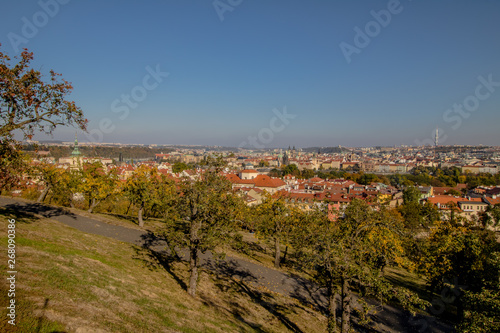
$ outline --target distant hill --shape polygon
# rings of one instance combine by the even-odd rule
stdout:
[[[325,153],[329,154],[334,153],[342,153],[349,152],[350,150],[346,148],[342,147],[309,147],[307,148],[306,148],[301,149],[305,152],[316,152],[320,151],[321,153]]]
[[[98,157],[118,159],[121,153],[124,160],[137,159],[153,159],[156,154],[173,152],[175,149],[162,147],[158,148],[151,148],[144,146],[126,146],[122,147],[100,146],[93,147],[85,146],[78,146],[83,156],[90,157]],[[50,151],[50,154],[57,159],[62,157],[66,157],[70,155],[73,147],[63,146],[47,146],[40,144],[37,150],[46,150]],[[29,146],[26,150],[32,150]]]

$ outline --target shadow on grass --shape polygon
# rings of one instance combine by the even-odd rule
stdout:
[[[49,299],[46,298],[42,307],[42,309],[32,301],[27,298],[25,290],[16,290],[16,301],[15,305],[16,315],[14,319],[15,325],[11,325],[8,321],[12,319],[8,316],[9,310],[6,305],[0,309],[0,332],[10,333],[19,332],[50,333],[65,333],[64,326],[60,323],[49,320],[45,315],[49,304]],[[11,299],[8,295],[9,290],[6,284],[1,283],[0,286],[0,303],[4,305],[9,304]]]
[[[40,219],[31,213],[24,212],[8,207],[1,207],[0,209],[0,213],[10,218],[14,218],[16,221],[16,223],[31,223]]]
[[[19,218],[28,217],[32,219],[34,214],[42,215],[47,218],[50,218],[64,215],[76,219],[76,215],[68,211],[61,208],[48,206],[43,204],[37,203],[17,203],[13,204],[4,205],[4,209],[9,213]]]
[[[185,290],[187,290],[187,286],[180,276],[176,273],[172,263],[183,261],[178,255],[171,254],[170,251],[166,250],[168,244],[165,239],[149,231],[141,236],[142,244],[141,246],[134,245],[133,248],[137,255],[132,258],[134,259],[142,261],[145,266],[152,270],[162,268],[173,277],[178,284]]]
[[[49,299],[47,297],[42,308],[42,313],[38,319],[37,327],[36,331],[37,333],[44,332],[46,331],[45,327],[45,323],[47,319],[45,317],[45,313],[49,303]],[[65,333],[65,331],[51,330],[50,329],[50,333]]]
[[[251,298],[252,302],[261,306],[280,321],[286,327],[293,332],[302,332],[302,330],[293,322],[286,317],[282,312],[288,312],[292,310],[289,306],[287,307],[283,306],[271,301],[274,297],[272,293],[265,291],[256,290],[249,287],[246,283],[258,283],[258,278],[247,269],[243,268],[234,260],[226,261],[219,261],[209,260],[206,264],[206,268],[215,273],[217,277],[214,284],[222,291],[226,292],[230,289],[237,293],[248,295]],[[246,321],[242,316],[247,310],[243,308],[238,304],[234,302],[229,302],[230,311],[237,319],[246,323],[258,332],[264,332],[260,327],[260,325]],[[205,298],[203,300],[205,304],[216,306],[212,299]]]
[[[322,288],[312,281],[302,277],[295,275],[290,275],[293,279],[293,291],[290,292],[290,296],[298,300],[303,304],[310,306],[323,313],[327,314],[327,292],[326,288]]]

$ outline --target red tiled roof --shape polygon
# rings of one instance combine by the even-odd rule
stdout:
[[[427,198],[428,202],[435,204],[447,205],[448,203],[452,202],[456,204],[460,201],[464,200],[465,198],[456,197],[452,196],[444,195],[440,195],[436,196]]]
[[[276,178],[272,178],[266,175],[259,175],[255,178],[251,180],[254,181],[255,186],[260,187],[278,187],[286,185],[287,184],[280,179]]]
[[[307,180],[310,182],[322,182],[325,180],[323,179],[318,177],[314,177]]]

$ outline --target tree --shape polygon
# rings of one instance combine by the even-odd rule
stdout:
[[[476,293],[465,290],[463,299],[464,303],[464,317],[456,329],[461,333],[500,332],[500,286],[497,286],[497,288],[493,290],[489,289],[484,289],[480,292]]]
[[[497,204],[493,206],[489,205],[484,212],[481,213],[480,218],[479,220],[483,228],[492,227],[497,227],[500,223],[500,204]]]
[[[380,182],[380,180],[378,176],[374,174],[366,174],[362,173],[358,181],[359,184],[368,185],[369,185],[374,182]]]
[[[172,167],[172,172],[177,173],[184,171],[189,169],[189,167],[186,163],[182,162],[176,162]]]
[[[29,53],[25,48],[18,63],[14,65],[9,64],[10,57],[0,51],[0,137],[10,136],[14,130],[21,130],[25,137],[32,137],[35,131],[50,133],[59,125],[74,125],[85,131],[87,121],[83,116],[82,110],[71,101],[66,101],[66,96],[71,93],[73,87],[69,82],[63,79],[59,80],[60,75],[51,70],[49,83],[44,82],[41,73],[30,68],[30,63],[33,58],[33,53]]]
[[[117,176],[116,169],[112,169],[106,173],[105,167],[99,162],[95,162],[93,163],[83,164],[81,172],[82,174],[80,187],[79,185],[79,190],[84,194],[88,201],[88,212],[92,213],[94,208],[102,201],[114,194],[117,187]]]
[[[225,177],[220,174],[221,168],[221,160],[210,162],[211,168],[206,171],[199,180],[193,181],[189,179],[183,180],[178,189],[178,193],[173,203],[176,208],[176,215],[166,221],[166,228],[159,234],[167,240],[172,253],[176,255],[178,250],[187,247],[189,251],[189,261],[190,273],[188,293],[194,297],[197,289],[200,261],[200,254],[209,251],[214,251],[216,247],[229,241],[231,235],[234,230],[235,222],[238,217],[240,207],[244,204],[241,199],[232,192],[231,184]]]
[[[299,175],[300,177],[300,171],[297,166],[296,164],[288,164],[290,165],[282,166],[281,171],[282,169],[282,175],[284,176],[290,174],[291,174],[298,177]]]
[[[381,300],[396,298],[408,309],[414,310],[414,306],[423,306],[424,302],[419,300],[415,294],[403,288],[395,287],[386,281],[381,270],[381,262],[389,262],[401,266],[409,267],[410,263],[405,256],[401,232],[402,228],[402,219],[396,211],[380,207],[378,211],[371,209],[365,202],[356,199],[346,208],[344,217],[336,219],[329,217],[327,207],[323,206],[307,214],[302,228],[294,234],[294,243],[298,250],[299,261],[314,272],[315,280],[328,291],[328,332],[337,332],[336,310],[337,310],[336,296],[340,295],[341,325],[341,333],[350,331],[351,312],[358,310],[352,308],[353,289],[357,289],[361,296],[376,296]],[[367,303],[360,298],[359,302],[363,305],[364,311],[360,312],[361,319],[367,320],[366,314],[369,308]]]
[[[54,169],[50,168],[50,170],[43,171],[49,174],[41,177],[46,177],[45,183],[50,187],[49,191],[51,194],[49,202],[50,204],[54,199],[59,205],[75,207],[75,196],[78,192],[81,186],[82,180],[82,175],[79,170],[58,168]]]
[[[138,214],[138,223],[140,227],[144,227],[143,215],[145,207],[152,207],[155,205],[162,205],[164,201],[168,201],[168,198],[166,194],[168,191],[168,182],[158,173],[157,169],[153,169],[142,164],[127,181],[124,190],[131,202],[139,207]]]
[[[408,186],[403,192],[403,202],[404,204],[415,203],[419,203],[419,201],[421,197],[421,193],[419,189],[413,186]]]
[[[275,168],[273,168],[269,173],[268,175],[271,177],[281,177],[282,174],[280,170]]]
[[[281,244],[288,241],[288,237],[293,225],[293,219],[292,214],[294,210],[290,206],[286,204],[285,197],[280,195],[271,196],[270,194],[266,194],[265,199],[257,208],[258,221],[257,226],[257,236],[272,240],[275,248],[275,256],[274,267],[279,269],[281,261]]]
[[[40,176],[40,179],[43,183],[45,187],[40,195],[37,200],[37,202],[44,202],[45,199],[50,190],[52,190],[60,180],[63,169],[58,168],[52,164],[42,163],[36,167],[38,175]]]
[[[7,139],[0,139],[0,190],[7,190],[18,184],[23,173],[29,169],[28,156],[21,151],[21,147],[17,143]]]
[[[20,152],[20,148],[13,139],[14,130],[22,131],[24,138],[32,138],[36,130],[50,134],[58,125],[73,125],[82,130],[86,130],[87,121],[84,117],[81,109],[73,102],[65,99],[73,89],[70,83],[59,78],[60,74],[50,71],[49,82],[44,82],[44,78],[40,72],[30,68],[30,63],[34,56],[25,49],[21,54],[19,61],[15,64],[10,64],[11,58],[7,55],[0,51],[0,165],[0,183],[4,189],[17,183],[23,170],[26,170],[27,162],[26,156]]]
[[[431,225],[434,221],[439,219],[439,213],[436,207],[428,202],[423,205],[420,202],[421,194],[418,188],[409,185],[403,192],[403,205],[399,207],[399,210],[404,219],[405,227],[412,231],[413,233],[424,227]]]
[[[305,179],[309,179],[314,177],[315,176],[315,172],[313,170],[309,169],[303,169],[301,172],[301,178]]]
[[[265,160],[261,160],[258,165],[260,167],[267,167],[269,166],[269,162]]]
[[[454,288],[453,299],[457,307],[457,314],[459,321],[468,321],[466,311],[473,312],[479,310],[474,308],[475,303],[488,298],[488,290],[499,290],[500,284],[500,243],[497,242],[495,233],[489,230],[478,228],[472,224],[459,224],[449,220],[440,222],[432,232],[426,242],[422,243],[422,253],[420,258],[419,267],[420,272],[426,276],[429,282],[430,290],[439,291],[447,287],[447,281],[452,281],[456,284]]]
[[[462,194],[461,192],[455,189],[450,189],[446,194],[446,195],[453,196],[461,196]]]

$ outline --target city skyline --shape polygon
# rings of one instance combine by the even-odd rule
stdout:
[[[381,1],[354,4],[344,1],[332,3],[219,1],[203,3],[178,3],[173,1],[136,3],[130,1],[101,3],[90,1],[85,3],[44,0],[39,2],[6,4],[0,20],[2,51],[13,57],[25,46],[34,54],[34,67],[46,74],[51,68],[73,84],[74,91],[70,98],[80,106],[89,120],[89,135],[78,132],[79,141],[185,145],[210,145],[255,148],[334,146],[388,146],[433,144],[436,125],[439,129],[439,143],[445,145],[499,145],[500,67],[498,61],[500,43],[493,33],[500,30],[500,4],[492,1],[469,2]],[[56,129],[53,140],[69,141],[74,135],[74,128]],[[53,139],[38,134],[36,140]]]

